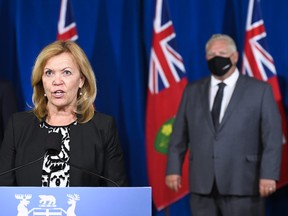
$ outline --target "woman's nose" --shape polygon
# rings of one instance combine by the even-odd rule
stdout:
[[[63,84],[63,80],[61,76],[61,74],[55,74],[54,79],[52,83],[54,85],[59,85]]]

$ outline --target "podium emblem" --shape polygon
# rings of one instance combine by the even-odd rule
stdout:
[[[39,195],[39,206],[37,207],[32,207],[29,211],[28,206],[32,198],[32,194],[15,194],[15,198],[19,200],[19,205],[18,203],[17,209],[18,213],[17,216],[49,216],[59,216],[65,215],[68,216],[76,216],[75,211],[76,207],[76,203],[80,200],[80,196],[77,194],[67,194],[68,202],[69,206],[66,211],[62,208],[56,206],[56,200],[55,196],[49,195]]]

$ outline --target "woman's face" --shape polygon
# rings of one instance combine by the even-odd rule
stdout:
[[[62,53],[62,54],[55,56],[48,60],[47,64],[45,65],[42,77],[43,87],[48,99],[47,108],[50,110],[63,110],[76,111],[76,106],[78,89],[83,87],[84,82],[84,78],[82,77],[78,67],[69,53]]]

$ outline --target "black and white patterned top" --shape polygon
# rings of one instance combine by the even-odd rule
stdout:
[[[70,166],[66,163],[62,161],[64,161],[68,162],[70,158],[70,125],[77,125],[77,122],[73,122],[73,123],[67,126],[52,126],[43,121],[40,125],[41,128],[47,128],[49,134],[50,133],[62,133],[61,150],[58,156],[52,155],[47,154],[44,159],[42,169],[42,187],[69,187],[70,183]],[[59,158],[60,156],[61,160]]]

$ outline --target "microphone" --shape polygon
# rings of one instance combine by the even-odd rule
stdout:
[[[31,161],[27,163],[14,168],[8,170],[1,173],[0,172],[0,177],[11,172],[16,171],[16,170],[21,169],[28,166],[33,164],[37,162],[42,160],[46,154],[46,151],[45,154],[39,158],[35,160]]]
[[[54,145],[49,148],[48,147],[48,142],[46,142],[46,148],[45,148],[46,150],[44,154],[45,155],[43,155],[39,158],[22,165],[18,166],[8,170],[1,173],[0,172],[0,177],[11,172],[18,170],[31,165],[40,161],[44,159],[44,158],[48,153],[53,154],[53,153],[55,154],[56,149],[59,153],[60,152],[60,148],[59,150],[57,149],[61,147],[60,145],[59,147],[55,145],[54,147]],[[47,141],[51,141],[51,139],[55,140],[55,137],[52,137],[48,135],[47,140]],[[49,142],[49,146],[50,144],[52,142]]]
[[[106,181],[111,183],[117,187],[120,187],[119,184],[112,180],[108,178],[96,173],[89,170],[76,165],[68,161],[66,161],[59,157],[59,153],[61,152],[61,147],[62,135],[59,133],[50,133],[47,138],[47,154],[49,154],[53,156],[57,156],[60,161],[69,165],[81,171],[85,172],[89,174],[94,175]]]
[[[46,151],[48,155],[54,156],[58,155],[61,151],[61,145],[62,137],[61,133],[56,133],[50,132],[52,133],[49,133],[46,139]]]

